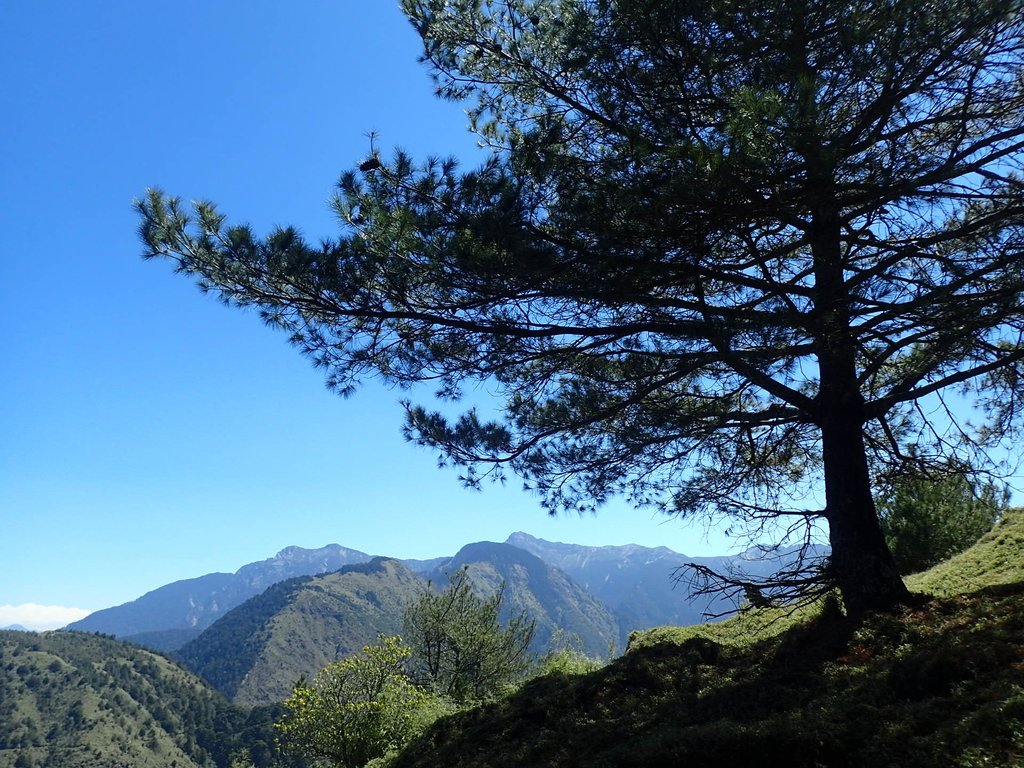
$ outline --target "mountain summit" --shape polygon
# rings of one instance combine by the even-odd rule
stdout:
[[[371,561],[371,555],[334,544],[316,549],[307,549],[291,546],[281,550],[275,557],[243,566],[233,574],[215,573],[174,582],[156,589],[131,602],[94,612],[83,619],[68,625],[68,629],[111,634],[121,638],[131,639],[158,650],[174,650],[195,637],[234,607],[259,594],[274,584],[290,578],[328,573],[346,566]]]

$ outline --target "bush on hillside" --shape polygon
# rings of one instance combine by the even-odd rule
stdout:
[[[902,574],[920,572],[968,548],[990,529],[1007,508],[1008,494],[994,484],[972,482],[963,472],[949,471],[898,478],[882,496],[876,500],[884,533]]]
[[[443,712],[436,698],[412,684],[403,669],[411,651],[396,637],[382,637],[379,645],[364,647],[362,653],[329,665],[316,675],[311,685],[301,680],[285,702],[288,712],[278,725],[288,749],[316,763],[322,762],[338,768],[360,768],[375,759],[399,750],[420,733]]]

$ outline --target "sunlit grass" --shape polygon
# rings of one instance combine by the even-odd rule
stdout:
[[[908,586],[913,590],[937,596],[948,596],[970,593],[987,587],[1024,582],[1024,509],[1011,509],[996,524],[991,531],[983,536],[974,546],[925,572],[907,578]]]

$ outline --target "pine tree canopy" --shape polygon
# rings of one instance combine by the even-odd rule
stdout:
[[[314,244],[288,228],[260,237],[245,226],[230,226],[210,202],[191,207],[154,190],[138,204],[148,256],[164,256],[231,303],[256,306],[326,372],[330,385],[346,395],[367,375],[405,386],[432,380],[442,397],[458,399],[466,383],[484,380],[503,393],[503,412],[491,421],[471,410],[456,420],[409,404],[407,435],[461,465],[470,484],[510,467],[554,510],[591,510],[615,494],[680,515],[721,514],[750,522],[826,520],[833,554],[826,564],[806,572],[797,591],[837,585],[850,612],[889,607],[909,599],[881,534],[871,486],[910,462],[979,461],[980,452],[1016,434],[1024,355],[1024,197],[1020,172],[1024,142],[1024,25],[1018,0],[403,0],[441,97],[464,102],[487,155],[478,167],[376,151],[340,180],[335,206],[343,227],[339,238]]]

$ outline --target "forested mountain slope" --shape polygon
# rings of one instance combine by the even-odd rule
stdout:
[[[219,694],[164,657],[108,637],[72,632],[0,632],[0,768],[106,768],[111,765],[138,768],[228,768],[232,754],[246,754],[257,767],[269,766],[275,756],[272,723],[279,713],[274,709],[262,708],[248,711],[229,705]]]
[[[302,577],[277,583],[261,594],[236,607],[197,638],[180,649],[179,656],[187,666],[236,703],[254,704],[281,701],[289,695],[295,682],[302,676],[310,678],[327,664],[359,651],[365,645],[375,643],[380,633],[393,634],[400,632],[404,607],[426,588],[423,580],[398,561],[381,558],[320,576]]]

